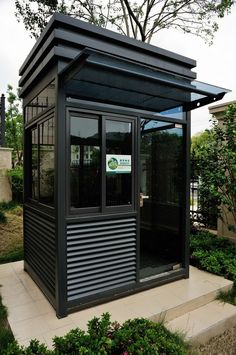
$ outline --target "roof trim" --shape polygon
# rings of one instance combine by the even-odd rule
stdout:
[[[22,65],[19,71],[19,75],[23,75],[23,74],[32,58],[32,56],[36,56],[37,53],[50,34],[54,28],[58,28],[58,25],[63,25],[63,24],[67,27],[75,28],[84,32],[90,32],[95,37],[102,37],[105,39],[112,40],[119,43],[124,46],[128,47],[132,47],[132,49],[140,49],[153,55],[157,55],[172,61],[181,63],[190,68],[190,69],[196,67],[196,61],[187,57],[181,55],[143,42],[100,27],[85,22],[81,20],[76,19],[69,16],[58,13],[54,13],[49,22]]]

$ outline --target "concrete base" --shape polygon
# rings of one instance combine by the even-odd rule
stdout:
[[[208,341],[213,337],[223,333],[226,330],[236,325],[236,307],[230,304],[225,303],[221,303],[218,301],[213,301],[205,305],[183,315],[169,322],[167,325],[170,330],[179,331],[185,335],[186,339],[190,341],[192,345],[197,345],[204,344]]]
[[[8,202],[12,200],[12,195],[11,184],[9,179],[7,175],[7,170],[11,169],[12,167],[12,149],[10,148],[4,148],[0,147],[0,202]]]
[[[2,286],[0,290],[3,298],[3,303],[7,306],[9,314],[8,320],[14,335],[21,345],[29,345],[30,339],[35,338],[52,348],[52,339],[55,335],[62,336],[74,328],[79,327],[83,329],[87,329],[87,322],[95,316],[99,317],[105,312],[110,312],[112,320],[117,321],[121,323],[128,319],[139,317],[148,318],[155,321],[162,320],[170,327],[175,325],[174,320],[184,316],[185,320],[189,318],[189,314],[202,307],[205,318],[201,321],[208,326],[208,304],[209,306],[209,311],[217,293],[221,290],[227,290],[231,288],[233,283],[223,278],[204,272],[192,267],[190,269],[190,278],[180,280],[158,287],[94,307],[71,314],[65,318],[57,319],[55,312],[40,290],[29,276],[23,269],[23,262],[17,262],[0,265],[0,283]],[[181,329],[188,330],[185,323],[184,328],[178,327],[178,320],[176,329]],[[228,305],[223,309],[228,310]],[[215,320],[217,321],[219,317],[217,316]]]

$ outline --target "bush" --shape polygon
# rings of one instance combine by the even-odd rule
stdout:
[[[128,320],[119,328],[115,334],[113,339],[114,345],[114,354],[135,354],[139,355],[148,354],[177,354],[182,355],[187,354],[187,346],[179,335],[172,333],[164,327],[164,325],[160,323],[155,323],[142,318],[140,319]]]
[[[0,294],[0,354],[2,354],[5,348],[6,349],[8,345],[9,344],[14,340],[14,339],[13,335],[8,325],[7,320],[7,311],[6,307],[2,304],[2,298]]]
[[[0,223],[6,223],[6,217],[4,211],[3,212],[0,208]]]
[[[190,263],[202,269],[218,275],[223,276],[235,282],[236,284],[236,245],[228,240],[227,238],[222,237],[218,237],[206,231],[199,231],[199,232],[190,236]]]
[[[23,201],[23,168],[19,166],[9,171],[8,172],[8,176],[10,177],[12,186],[12,190],[13,200],[19,202],[17,203],[22,203]]]
[[[110,321],[110,315],[107,313],[102,315],[101,319],[94,317],[88,324],[88,331],[86,332],[77,328],[69,332],[65,337],[54,337],[54,350],[49,350],[42,344],[34,339],[27,348],[21,347],[15,342],[9,346],[4,355],[32,355],[36,354],[45,355],[62,355],[77,354],[81,355],[85,354],[90,355],[107,355],[112,354],[117,355],[121,354],[126,355],[132,354],[141,355],[170,354],[187,355],[187,346],[180,336],[172,333],[165,328],[164,325],[152,322],[143,318],[126,321],[123,325]]]
[[[19,204],[18,203],[14,201],[9,201],[11,202],[1,202],[0,205],[0,210],[4,211],[5,212],[11,212],[15,210],[15,209],[19,207]]]

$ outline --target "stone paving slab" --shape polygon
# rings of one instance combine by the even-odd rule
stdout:
[[[95,316],[101,316],[102,313],[107,312],[111,313],[111,319],[122,323],[126,320],[138,317],[145,317],[156,321],[159,319],[170,320],[214,300],[215,296],[219,289],[226,290],[232,287],[232,282],[221,277],[216,276],[192,267],[190,269],[190,278],[180,280],[126,297],[71,314],[62,319],[57,319],[55,311],[37,286],[27,273],[23,269],[23,261],[0,265],[0,291],[2,295],[4,304],[8,309],[9,316],[8,319],[15,338],[23,345],[28,345],[31,338],[36,338],[50,347],[52,346],[52,339],[55,335],[60,336],[64,335],[70,330],[77,327],[85,329],[88,321]]]

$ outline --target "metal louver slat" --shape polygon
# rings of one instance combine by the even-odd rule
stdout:
[[[96,231],[104,231],[106,230],[111,231],[111,227],[110,225],[108,226],[104,226],[100,227],[100,226],[96,228]],[[68,239],[72,238],[74,234],[78,235],[78,230],[74,229],[68,231]],[[82,228],[79,234],[87,233],[93,231],[94,233],[94,228]],[[127,228],[127,226],[123,224],[118,224],[117,227],[118,228],[121,230],[125,228]],[[134,230],[136,229],[136,225],[134,223],[132,224],[128,224],[128,227],[133,229]],[[72,237],[69,237],[70,236]]]
[[[109,263],[109,262],[105,264],[103,263],[102,265],[105,265],[105,267],[101,267],[101,263],[100,265],[99,263],[97,270],[97,272],[99,272],[107,271],[107,270],[109,266],[109,270],[114,270],[122,268],[125,263],[126,267],[132,267],[134,259],[130,261],[122,259],[121,264],[124,263],[121,266],[119,262],[116,262],[115,266],[113,261]],[[94,272],[93,267],[81,267],[80,269],[76,268],[69,273],[68,274],[68,280],[72,279],[76,277],[83,276],[89,276],[91,273],[93,276]]]
[[[95,295],[98,293],[104,292],[136,282],[136,217],[128,218],[121,218],[89,222],[84,223],[68,224],[67,229],[67,297],[68,301],[79,299],[89,295]]]
[[[55,224],[54,220],[50,220],[46,218],[44,214],[40,214],[40,211],[35,211],[25,207],[24,212],[24,258],[27,263],[32,269],[37,276],[42,282],[54,299],[55,297]]]
[[[94,263],[96,263],[99,267],[102,266],[108,266],[112,264],[113,266],[114,262],[123,262],[130,261],[130,260],[135,262],[136,258],[136,257],[135,253],[126,253],[126,254],[122,256],[120,255],[114,255],[111,257],[100,258],[99,261],[100,261],[98,265],[97,262],[97,260],[92,261],[94,260],[79,262],[73,262],[73,267],[70,268],[67,273],[69,275],[75,271],[73,270],[77,270],[79,272],[80,269],[82,271],[86,269],[89,270],[93,270],[94,268]]]

